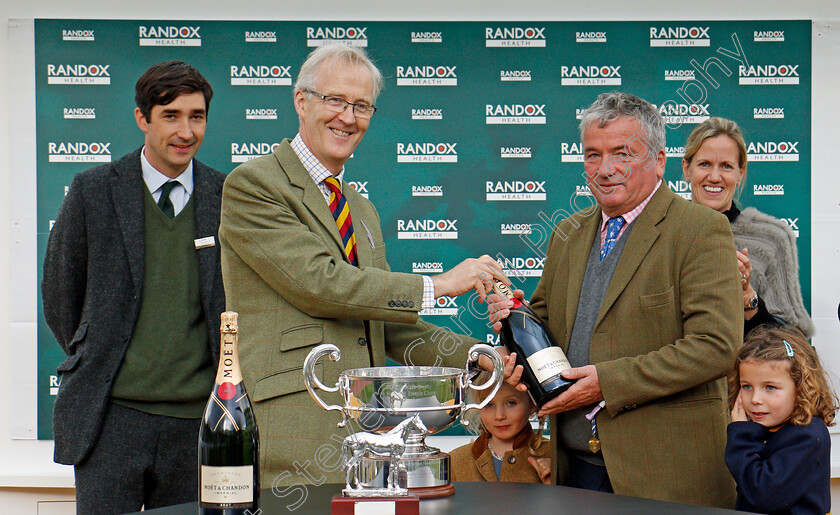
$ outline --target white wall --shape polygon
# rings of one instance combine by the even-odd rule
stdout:
[[[813,221],[812,304],[817,329],[816,346],[825,348],[840,340],[837,311],[840,276],[836,263],[840,262],[840,244],[837,240],[840,205],[837,200],[836,160],[832,159],[840,132],[832,121],[840,119],[840,98],[835,94],[840,77],[840,3],[836,0],[741,0],[706,0],[701,2],[601,0],[594,3],[564,0],[533,0],[529,2],[494,0],[429,0],[404,4],[390,0],[363,0],[345,3],[321,0],[294,3],[281,0],[252,0],[237,3],[217,0],[150,0],[124,4],[94,0],[5,0],[0,3],[0,189],[0,329],[8,336],[0,340],[0,354],[8,358],[14,346],[33,344],[35,316],[34,307],[19,302],[18,292],[12,291],[12,278],[22,272],[11,269],[11,258],[20,232],[34,230],[34,222],[12,223],[11,199],[20,199],[20,193],[11,190],[12,160],[29,157],[20,151],[25,142],[15,138],[21,127],[12,125],[10,85],[19,80],[21,71],[11,63],[8,20],[19,18],[197,19],[343,20],[553,20],[617,20],[816,19],[814,31],[812,217]],[[9,359],[0,359],[0,426],[0,509],[14,507],[14,513],[42,513],[34,499],[55,499],[65,494],[52,490],[37,494],[19,487],[72,487],[72,469],[52,464],[52,442],[11,439],[16,414],[10,412],[12,398],[34,388],[35,371],[13,370]],[[835,444],[834,475],[840,475],[840,439]],[[820,233],[834,236],[822,242]],[[840,371],[840,359],[830,367]],[[30,384],[20,383],[29,376]]]

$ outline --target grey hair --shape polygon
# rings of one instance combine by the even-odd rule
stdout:
[[[334,65],[338,63],[346,63],[364,66],[369,71],[373,84],[372,100],[374,104],[383,86],[382,74],[362,48],[336,43],[332,43],[318,47],[309,54],[302,65],[293,90],[293,95],[302,90],[316,91],[318,87],[317,83],[320,69],[322,64],[326,66],[325,71],[328,77]]]
[[[596,100],[583,113],[579,127],[582,142],[585,130],[596,121],[599,128],[623,116],[636,120],[640,125],[645,134],[641,135],[647,144],[650,154],[654,155],[665,148],[666,141],[664,119],[655,107],[645,100],[630,94],[619,92],[601,93]]]

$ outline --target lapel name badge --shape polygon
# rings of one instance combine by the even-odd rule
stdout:
[[[194,241],[196,250],[215,246],[215,240],[214,236],[210,236],[202,238],[196,239]]]

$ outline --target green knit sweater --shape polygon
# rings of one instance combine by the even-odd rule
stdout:
[[[207,328],[200,299],[198,261],[194,244],[195,232],[195,211],[192,197],[181,212],[171,220],[166,217],[154,201],[148,189],[144,187],[145,250],[144,275],[140,311],[125,357],[114,383],[111,396],[115,403],[154,414],[183,418],[200,418],[213,384],[216,369],[211,357]]]

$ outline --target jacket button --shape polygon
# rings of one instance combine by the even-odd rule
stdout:
[[[409,301],[408,304],[408,306],[409,308],[413,308],[414,306],[415,305],[413,301]]]
[[[392,300],[388,302],[388,306],[393,308],[394,306],[395,308],[395,302]]]
[[[366,339],[362,337],[363,338],[359,338],[357,342],[360,346],[364,346],[368,344],[367,343]]]
[[[516,457],[514,456],[509,456],[507,460],[509,464],[515,464],[516,460]]]

